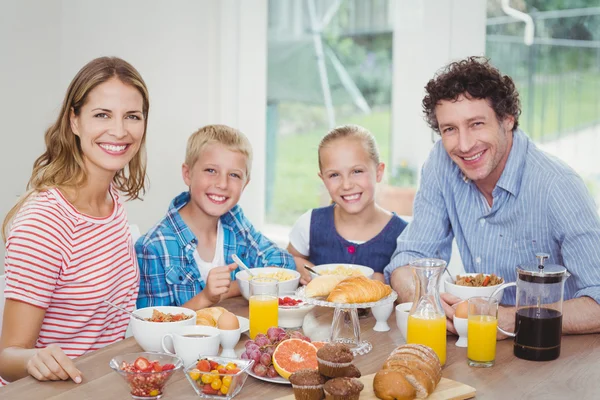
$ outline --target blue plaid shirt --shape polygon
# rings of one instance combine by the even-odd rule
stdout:
[[[184,192],[173,200],[165,217],[137,241],[135,246],[140,272],[140,288],[137,303],[138,308],[152,306],[167,306],[172,305],[181,306],[204,289],[205,285],[194,257],[197,245],[197,239],[181,217],[179,211],[190,199],[189,192]],[[276,266],[289,269],[296,269],[293,257],[257,231],[243,213],[241,208],[237,205],[220,218],[224,234],[223,243],[225,260],[227,264],[233,263],[232,255],[237,254],[248,266],[257,267]],[[235,279],[236,270],[231,273],[232,280]]]

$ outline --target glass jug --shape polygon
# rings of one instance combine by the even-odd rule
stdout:
[[[570,275],[564,266],[549,264],[544,264],[550,255],[544,253],[540,253],[535,255],[539,261],[535,263],[522,265],[517,267],[517,281],[501,285],[492,296],[502,288],[516,285],[516,302],[515,333],[507,332],[498,327],[501,332],[514,338],[514,355],[523,359],[535,361],[546,361],[553,360],[559,357],[560,353],[562,330],[562,311],[564,291],[564,282]]]
[[[409,313],[407,328],[407,343],[422,344],[430,347],[435,351],[439,358],[442,365],[444,365],[446,360],[446,317],[440,302],[439,291],[440,280],[447,264],[444,260],[428,258],[430,259],[418,259],[409,263],[409,267],[412,271],[415,290],[413,305]]]

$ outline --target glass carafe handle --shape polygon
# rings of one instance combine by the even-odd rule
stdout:
[[[516,282],[509,282],[511,283],[506,283],[501,285],[494,291],[490,297],[495,297],[496,295],[499,291],[512,286],[516,286]],[[510,337],[515,337],[516,335],[515,333],[504,331],[498,324],[497,328],[500,332]]]

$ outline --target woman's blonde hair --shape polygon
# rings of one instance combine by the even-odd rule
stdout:
[[[207,145],[214,144],[220,144],[232,151],[238,152],[246,157],[246,179],[250,178],[253,154],[251,145],[247,137],[240,131],[226,125],[207,125],[194,132],[189,138],[187,143],[185,160],[185,164],[191,169],[197,161],[202,151]]]
[[[79,114],[90,92],[99,85],[113,78],[117,78],[122,82],[137,89],[143,97],[144,132],[139,150],[125,168],[117,172],[113,179],[113,185],[131,200],[139,198],[145,191],[146,169],[146,153],[145,144],[149,107],[149,99],[147,87],[139,73],[132,65],[117,57],[101,57],[91,61],[80,70],[69,85],[57,120],[45,133],[46,151],[34,162],[33,171],[27,186],[27,191],[7,214],[2,226],[2,238],[6,240],[10,223],[32,193],[43,191],[54,187],[63,188],[77,187],[85,183],[87,178],[79,137],[71,130],[70,113]]]
[[[363,146],[368,154],[370,159],[377,165],[380,163],[380,157],[379,152],[375,138],[371,132],[362,126],[351,124],[339,126],[329,131],[321,140],[318,147],[319,169],[322,170],[321,155],[321,150],[332,142],[339,139],[351,139],[359,141]]]

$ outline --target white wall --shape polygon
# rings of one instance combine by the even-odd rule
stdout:
[[[437,71],[448,63],[465,57],[485,54],[486,12],[487,0],[396,0],[393,52],[392,134],[392,159],[395,166],[404,160],[420,174],[420,167],[426,159],[433,143],[431,131],[423,120],[421,102],[425,94],[424,87]]]
[[[149,189],[143,201],[128,203],[129,218],[144,232],[164,215],[171,199],[185,188],[180,175],[187,137],[200,126],[211,123],[225,123],[239,128],[249,136],[255,151],[252,180],[241,200],[246,213],[259,228],[263,224],[266,73],[267,23],[267,0],[180,0],[171,2],[158,0],[105,0],[100,3],[72,0],[5,0],[0,3],[0,109],[2,125],[0,140],[0,169],[4,178],[0,198],[0,215],[4,216],[19,194],[23,193],[35,159],[43,150],[43,132],[55,117],[69,82],[85,63],[98,56],[111,55],[122,57],[138,69],[146,82],[150,93],[150,112],[147,136]]]

